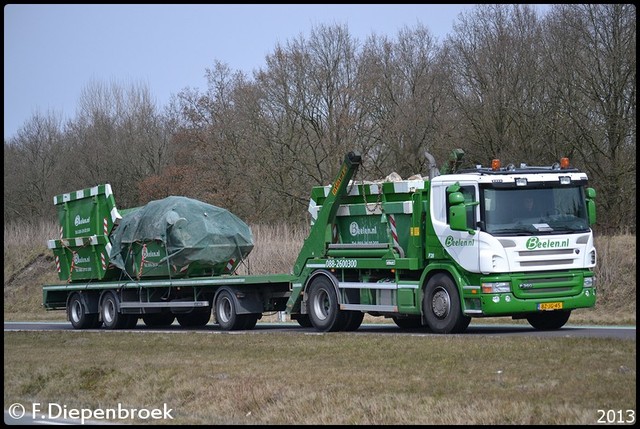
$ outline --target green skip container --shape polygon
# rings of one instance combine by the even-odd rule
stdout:
[[[111,247],[109,236],[114,226],[121,217],[116,206],[110,184],[105,184],[55,196],[54,201],[57,211],[59,223],[59,238],[48,240],[48,248],[53,251],[59,279],[67,282],[110,279],[119,275],[120,270],[109,262],[109,254]]]
[[[369,252],[372,256],[385,253],[385,249],[393,249],[403,258],[409,246],[410,239],[420,233],[417,228],[412,228],[414,211],[413,196],[415,192],[425,190],[425,181],[421,178],[387,182],[351,184],[336,214],[335,222],[331,227],[332,235],[330,248],[336,249],[328,253],[348,257],[352,251],[354,256]],[[312,189],[309,207],[312,225],[330,191],[332,186],[317,186]]]

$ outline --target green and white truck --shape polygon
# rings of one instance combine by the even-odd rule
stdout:
[[[310,200],[311,229],[289,274],[235,275],[238,264],[252,248],[238,246],[215,265],[191,260],[178,263],[172,258],[184,249],[169,250],[168,233],[128,243],[124,253],[130,262],[114,266],[114,232],[123,227],[120,222],[132,214],[117,208],[109,184],[54,196],[60,222],[60,238],[48,242],[55,256],[61,283],[43,286],[43,306],[49,310],[65,310],[74,329],[98,328],[117,329],[135,326],[141,318],[147,326],[171,325],[176,319],[180,326],[205,326],[213,318],[222,330],[252,329],[264,313],[285,312],[302,326],[324,331],[349,331],[359,329],[365,314],[392,319],[400,328],[419,328],[436,333],[463,333],[472,318],[505,316],[525,319],[536,329],[558,329],[565,325],[574,309],[594,307],[596,300],[595,269],[597,257],[591,225],[595,224],[595,189],[588,187],[587,174],[569,166],[568,158],[551,166],[500,166],[496,159],[490,167],[459,168],[463,154],[458,148],[440,172],[432,165],[430,177],[415,176],[406,180],[367,182],[354,180],[362,159],[358,153],[348,153],[332,185],[313,187]],[[217,247],[210,243],[197,249],[204,253]],[[532,200],[536,212],[528,212]],[[183,220],[182,228],[188,228],[189,221]]]

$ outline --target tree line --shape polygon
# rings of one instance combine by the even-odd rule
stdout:
[[[305,222],[311,186],[330,184],[347,151],[359,151],[364,160],[357,179],[378,179],[395,171],[403,177],[429,173],[428,151],[442,165],[453,148],[463,148],[467,165],[488,165],[494,157],[506,162],[550,165],[566,155],[574,166],[586,171],[598,195],[598,230],[603,233],[636,232],[636,9],[632,4],[554,4],[542,15],[529,5],[481,4],[459,15],[450,34],[438,41],[422,23],[400,29],[394,37],[373,34],[363,41],[352,37],[346,25],[317,25],[308,34],[276,45],[251,77],[218,61],[205,71],[206,89],[186,88],[171,97],[166,106],[158,106],[146,85],[90,82],[80,95],[75,117],[64,122],[55,111],[35,113],[4,145],[4,222],[54,217],[53,195],[110,182],[119,207],[133,207],[171,195],[184,195],[226,208],[248,222]]]

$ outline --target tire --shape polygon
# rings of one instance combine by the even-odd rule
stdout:
[[[334,286],[330,279],[324,275],[314,278],[309,288],[309,301],[308,305],[309,317],[313,327],[322,332],[333,332],[341,330],[346,326],[347,321],[347,314],[339,309],[339,305]]]
[[[460,299],[457,287],[451,277],[442,273],[437,273],[428,282],[426,286],[423,301],[423,311],[428,326],[433,333],[445,334],[452,333],[461,333],[467,328],[471,320],[471,318],[462,314]]]
[[[345,331],[354,331],[358,329],[362,323],[365,313],[358,311],[347,311],[347,320],[345,325],[343,329]]]
[[[216,298],[215,307],[215,314],[216,320],[222,329],[227,331],[244,329],[245,323],[245,319],[237,314],[237,310],[234,298],[228,290],[222,290]]]
[[[295,319],[300,326],[306,328],[312,327],[314,325],[312,325],[308,314],[298,314]]]
[[[206,309],[193,309],[193,311],[186,313],[178,314],[176,318],[181,327],[202,327],[206,325],[209,321],[211,317],[211,313],[210,308],[207,307]]]
[[[152,327],[156,327],[169,326],[173,323],[175,319],[175,315],[170,312],[162,312],[158,313],[153,313],[145,314],[141,317],[146,326]]]
[[[403,329],[417,329],[423,327],[420,317],[393,317],[392,319],[397,326]]]
[[[103,324],[106,329],[120,329],[125,328],[130,319],[128,314],[123,314],[118,312],[119,303],[116,295],[112,292],[107,292],[102,298],[100,308],[100,314]]]
[[[556,311],[534,313],[528,316],[527,315],[527,320],[531,326],[538,330],[557,330],[564,326],[567,322],[571,314],[571,310],[562,310]]]
[[[75,292],[71,297],[67,309],[67,315],[74,329],[91,329],[99,327],[99,323],[98,314],[87,314],[84,306],[83,301],[80,295]]]

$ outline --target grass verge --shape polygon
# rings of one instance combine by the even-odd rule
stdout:
[[[598,410],[636,410],[636,341],[603,339],[436,336],[417,336],[287,333],[240,334],[191,332],[173,333],[89,332],[69,331],[65,332],[7,332],[4,337],[4,407],[17,402],[24,405],[53,403],[70,408],[108,409],[117,407],[173,410],[171,420],[118,421],[124,423],[191,424],[417,424],[438,425],[461,424],[598,424]]]

